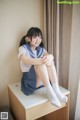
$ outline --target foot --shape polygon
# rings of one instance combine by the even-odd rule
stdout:
[[[67,102],[68,98],[67,96],[66,96],[62,93],[61,92],[59,88],[59,87],[58,83],[54,83],[53,85],[52,83],[52,87],[55,93],[59,100],[63,102]]]
[[[61,104],[56,95],[51,86],[50,84],[49,86],[45,87],[46,89],[46,93],[48,98],[51,103],[58,107],[61,107]]]

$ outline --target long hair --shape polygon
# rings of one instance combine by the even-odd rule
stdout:
[[[38,37],[36,36],[41,36],[42,40],[40,45],[42,48],[43,46],[43,42],[42,41],[43,41],[43,37],[42,33],[40,29],[36,27],[31,27],[28,31],[26,35],[22,37],[21,41],[20,42],[19,47],[27,43],[25,39],[27,37],[29,37],[32,41],[32,39],[33,36]]]

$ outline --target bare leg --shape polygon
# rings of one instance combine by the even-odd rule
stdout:
[[[37,77],[37,79],[42,81],[45,87],[46,86],[50,85],[50,83],[48,73],[46,66],[47,65],[36,65],[35,68],[36,73]]]
[[[50,65],[45,66],[47,67],[47,69],[48,73],[50,81],[52,82],[50,83],[54,83],[58,82],[56,71],[55,67],[54,62]]]
[[[45,87],[47,96],[51,103],[56,105],[57,107],[61,107],[61,105],[55,93],[54,92],[54,91],[51,86],[49,79],[48,72],[46,66],[47,65],[36,65],[35,68],[36,74],[38,77],[43,83]]]
[[[57,75],[56,70],[53,62],[51,65],[47,66],[46,65],[48,73],[50,80],[52,84],[52,86],[54,90],[54,91],[59,99],[64,102],[67,102],[67,97],[61,93],[60,89],[59,88]]]

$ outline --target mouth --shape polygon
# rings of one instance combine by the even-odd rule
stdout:
[[[37,45],[39,45],[39,43],[34,43]]]

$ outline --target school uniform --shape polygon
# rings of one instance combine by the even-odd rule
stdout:
[[[29,58],[40,58],[44,56],[42,55],[46,52],[48,52],[42,47],[38,46],[36,50],[33,51],[30,47],[30,45],[29,44],[25,44],[25,45],[19,47],[19,52],[18,57],[20,61],[20,65],[22,73],[21,86],[21,90],[22,90],[24,94],[28,95],[32,94],[35,90],[40,88],[44,86],[42,84],[40,87],[36,88],[36,84],[37,80],[36,79],[36,75],[34,67],[34,65],[27,65],[24,63],[22,62],[24,61],[21,61],[20,57],[23,53],[24,54]]]

